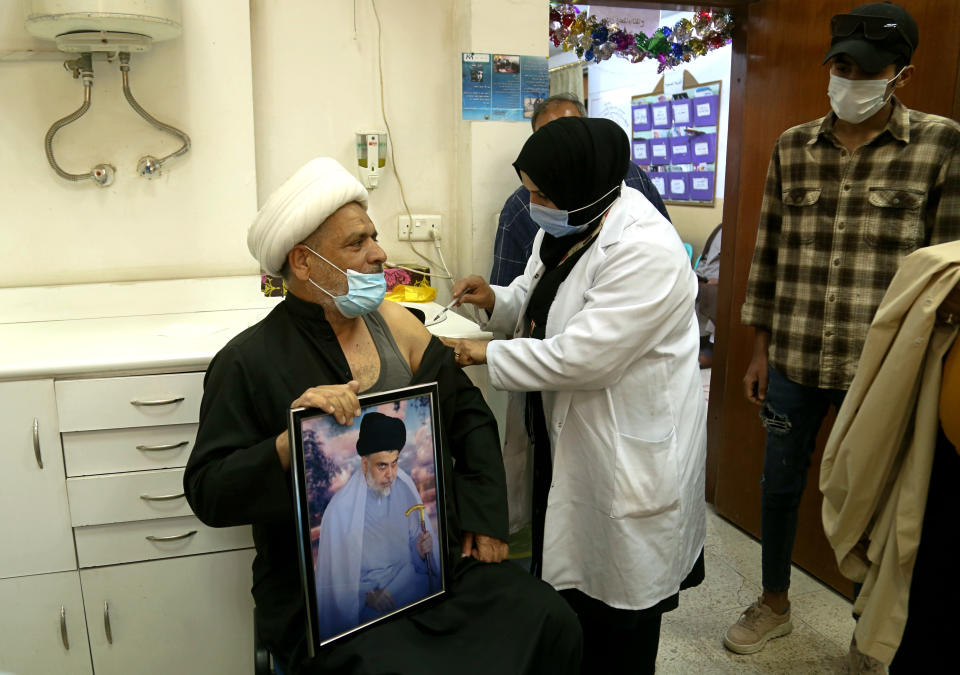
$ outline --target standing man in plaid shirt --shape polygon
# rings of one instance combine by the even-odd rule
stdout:
[[[909,83],[915,68],[909,64],[919,39],[916,23],[904,9],[885,1],[865,5],[831,19],[832,42],[824,63],[830,62],[829,96],[833,113],[788,130],[777,140],[768,171],[756,244],[741,322],[755,328],[753,357],[744,379],[746,397],[758,406],[767,435],[762,483],[762,595],[726,633],[724,643],[731,651],[746,654],[761,650],[768,640],[792,631],[788,590],[798,510],[817,433],[830,406],[839,407],[852,380],[871,319],[902,258],[915,249],[960,238],[960,125],[949,119],[907,109],[893,94]]]
[[[494,250],[494,260],[489,279],[491,285],[509,286],[513,279],[521,275],[532,252],[534,238],[539,229],[530,216],[529,209],[530,195],[526,187],[520,186],[506,201],[499,217]],[[560,117],[586,117],[586,108],[574,94],[563,93],[551,96],[537,104],[533,111],[531,122],[534,131]],[[669,222],[669,216],[659,193],[644,171],[631,161],[624,179],[626,185],[640,191]]]

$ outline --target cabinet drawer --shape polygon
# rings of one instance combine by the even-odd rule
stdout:
[[[193,515],[183,492],[183,469],[164,470],[74,478],[67,479],[67,487],[72,523],[74,527]]]
[[[67,476],[80,476],[179,467],[184,467],[192,449],[198,428],[198,424],[187,424],[152,427],[71,432],[62,434],[62,442]]]
[[[251,527],[247,526],[224,528],[210,528],[204,525],[194,516],[81,527],[74,529],[80,568],[163,558],[253,547]],[[146,537],[168,537],[168,540],[151,540]]]
[[[77,380],[59,380],[55,384],[61,432],[196,423],[198,419],[203,386],[203,372],[190,373]]]

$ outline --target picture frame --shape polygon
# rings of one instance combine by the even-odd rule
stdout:
[[[300,569],[307,613],[307,649],[311,657],[325,646],[439,598],[447,592],[448,583],[443,564],[447,554],[438,390],[436,382],[358,397],[362,413],[349,426],[339,424],[334,416],[316,408],[296,408],[290,410],[291,467]]]

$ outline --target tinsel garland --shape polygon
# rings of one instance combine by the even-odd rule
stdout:
[[[632,34],[607,20],[585,15],[572,4],[558,4],[550,6],[550,40],[565,51],[575,51],[578,57],[599,63],[616,55],[636,63],[649,58],[659,61],[658,73],[694,59],[729,43],[733,32],[733,22],[730,13],[718,10],[697,9],[694,14],[694,21],[683,18],[672,27],[662,26],[649,37],[642,32]]]

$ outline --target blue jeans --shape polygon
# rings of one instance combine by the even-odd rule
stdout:
[[[798,509],[807,480],[808,471],[819,429],[831,405],[839,408],[846,394],[845,390],[811,387],[795,383],[770,367],[766,398],[760,412],[761,420],[766,430],[766,439],[762,487],[762,583],[765,590],[772,592],[784,592],[789,589],[792,552],[797,527]]]

